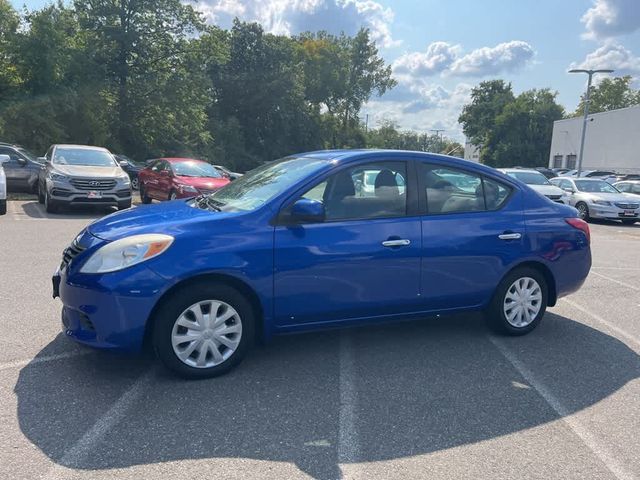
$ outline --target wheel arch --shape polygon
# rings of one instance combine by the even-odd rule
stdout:
[[[157,312],[177,291],[190,288],[197,284],[204,283],[218,283],[230,286],[245,296],[250,303],[252,307],[256,323],[256,337],[258,341],[262,341],[264,337],[264,313],[262,304],[255,290],[245,282],[238,278],[227,274],[214,272],[201,274],[184,279],[171,286],[159,299],[151,311],[145,325],[145,330],[143,340],[143,348],[147,350],[150,346],[155,322],[154,319]]]
[[[505,273],[505,277],[515,270],[524,267],[532,268],[542,274],[547,285],[547,295],[548,299],[547,304],[552,307],[556,305],[557,301],[557,290],[555,278],[549,267],[542,262],[533,260],[527,260],[513,266],[510,270]]]

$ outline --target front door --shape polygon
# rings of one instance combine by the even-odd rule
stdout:
[[[301,196],[323,202],[326,212],[325,222],[293,225],[279,225],[275,228],[274,257],[274,313],[277,326],[283,328],[301,324],[326,323],[413,312],[420,302],[421,226],[419,217],[408,212],[408,198],[417,192],[408,189],[406,162],[388,162],[362,164],[342,169]]]

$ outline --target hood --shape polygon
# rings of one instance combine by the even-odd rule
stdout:
[[[163,233],[171,235],[175,235],[184,229],[185,224],[195,221],[207,219],[227,217],[234,214],[223,212],[216,212],[192,208],[184,199],[152,205],[145,205],[111,214],[92,223],[87,228],[91,234],[101,239],[110,241],[136,234],[155,233]]]
[[[591,192],[579,192],[580,195],[590,199],[595,199],[613,202],[628,202],[634,200],[632,196],[622,193],[613,193]]]
[[[53,164],[53,170],[67,176],[74,177],[113,178],[123,176],[124,171],[119,166],[101,167],[73,165],[67,165]]]
[[[527,185],[531,188],[537,192],[543,195],[564,195],[565,193],[563,190],[556,186],[552,185]]]
[[[217,189],[231,182],[228,178],[202,177],[176,176],[176,179],[181,183],[192,186],[198,189],[213,190]]]

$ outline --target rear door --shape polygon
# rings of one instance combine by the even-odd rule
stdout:
[[[420,303],[419,291],[421,254],[420,218],[417,214],[416,187],[408,188],[408,163],[396,161],[368,163],[342,169],[292,200],[289,204],[302,197],[322,202],[326,210],[326,221],[318,223],[296,224],[280,224],[275,227],[274,267],[274,310],[276,323],[281,328],[339,321],[347,321],[415,311]]]
[[[476,307],[487,302],[506,271],[507,266],[522,254],[525,229],[521,192],[514,187],[471,171],[425,163],[420,166],[419,179],[424,211],[421,219],[423,240],[422,283],[422,294],[425,308],[429,310],[441,310]]]
[[[7,183],[7,190],[10,191],[26,190],[29,186],[29,181],[31,177],[31,170],[27,166],[27,161],[20,156],[14,149],[6,147],[0,147],[0,154],[7,155],[11,158],[9,161],[3,164]]]

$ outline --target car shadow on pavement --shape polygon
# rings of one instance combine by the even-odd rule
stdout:
[[[20,429],[30,441],[56,463],[79,470],[100,470],[181,460],[215,458],[251,459],[291,463],[316,479],[340,479],[341,439],[341,411],[350,410],[357,447],[348,462],[370,462],[428,453],[503,436],[559,419],[558,414],[500,352],[508,351],[572,414],[599,402],[640,376],[640,357],[614,337],[570,319],[549,312],[539,328],[528,336],[515,338],[490,337],[478,315],[467,315],[348,330],[282,337],[265,346],[256,348],[237,369],[223,377],[202,381],[185,381],[172,377],[149,359],[98,353],[48,362],[33,362],[21,370],[15,389]],[[93,426],[107,415],[114,415],[118,420],[81,455],[68,455]],[[139,395],[118,410],[119,400],[147,375],[152,376]],[[61,334],[38,355],[47,356],[67,341]],[[341,387],[350,384],[354,394],[341,398]],[[346,348],[351,366],[342,365]]]
[[[25,214],[31,218],[44,219],[90,219],[99,218],[109,214],[115,212],[115,208],[93,206],[83,207],[71,207],[63,211],[55,213],[46,213],[44,206],[36,201],[22,203],[21,207]]]

